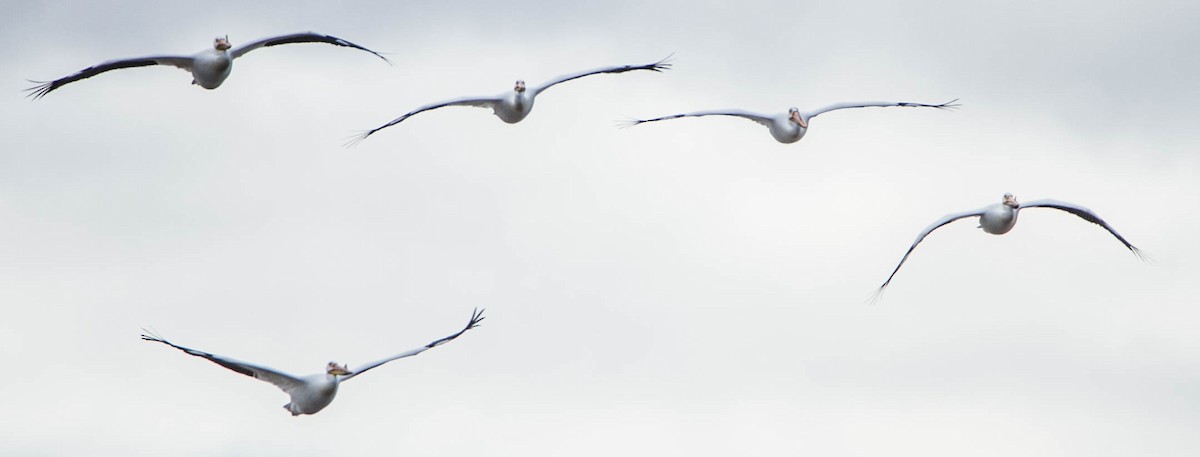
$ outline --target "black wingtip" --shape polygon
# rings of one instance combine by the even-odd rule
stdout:
[[[641,124],[647,121],[631,117],[630,118],[619,120],[614,121],[618,129],[624,129]]]
[[[882,299],[884,293],[888,284],[884,283],[870,295],[866,302],[870,305],[875,305],[879,303]]]
[[[383,60],[391,66],[394,66],[394,64],[391,60],[384,56],[384,54],[389,54],[387,55],[395,54],[393,53],[379,52],[371,51],[370,52]]]
[[[935,106],[936,108],[949,110],[958,109],[962,104],[954,103],[960,100],[957,98],[952,100]]]
[[[33,83],[38,85],[22,90],[27,92],[26,97],[33,101],[43,97],[55,88],[52,81],[41,81],[29,80],[27,79],[28,82]]]
[[[660,72],[671,69],[673,65],[671,62],[676,52],[671,52],[669,55],[652,64],[651,68],[653,71]]]
[[[141,328],[142,333],[140,336],[141,339],[147,341],[166,343],[166,340],[153,331],[145,328]]]
[[[480,323],[487,318],[482,316],[484,309],[475,308],[472,313],[472,317],[466,326],[458,332],[450,336],[437,340],[426,345],[425,348],[433,348],[455,339],[464,333],[472,329],[481,325]]]
[[[466,329],[474,328],[480,326],[482,321],[486,319],[483,315],[484,309],[475,308],[473,311],[471,319]]]
[[[1151,264],[1155,263],[1154,258],[1147,253],[1131,245],[1127,246],[1131,252],[1140,260],[1147,264]]]
[[[347,149],[352,148],[357,145],[363,141],[368,137],[376,131],[373,130],[359,132],[352,136],[346,138],[347,142],[343,143],[343,147]]]
[[[308,31],[301,34],[315,35],[324,39],[324,42],[338,46],[348,47],[358,49],[373,54],[386,62],[392,66],[392,62],[380,53],[348,40],[339,37]]]

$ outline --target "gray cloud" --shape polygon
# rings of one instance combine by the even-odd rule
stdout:
[[[1193,294],[1200,221],[1188,210],[1200,196],[1196,137],[1197,6],[1173,1],[1126,5],[962,2],[763,2],[740,3],[259,3],[14,3],[0,23],[8,57],[0,72],[11,97],[0,113],[0,355],[16,373],[0,382],[9,396],[0,419],[0,455],[324,455],[338,451],[366,455],[551,455],[790,453],[841,455],[1195,455],[1200,348]],[[272,387],[136,339],[142,325],[184,344],[302,374],[333,360],[355,364],[441,337],[477,306],[489,308],[487,325],[445,346],[344,384],[335,404],[314,417],[292,418],[279,408],[287,399]],[[261,50],[239,61],[226,85],[212,92],[187,85],[190,75],[168,67],[122,70],[73,84],[36,101],[19,100],[27,79],[50,79],[111,58],[198,51],[219,33],[237,41],[302,30],[331,33],[391,54],[396,66],[330,46],[301,45]],[[522,123],[508,126],[481,109],[449,108],[417,116],[346,151],[343,138],[433,100],[502,92],[517,78],[539,81],[582,68],[657,60],[673,51],[676,67],[667,73],[596,76],[547,93]],[[1094,209],[1157,261],[1144,265],[1102,230],[1061,212],[1029,210],[1012,233],[987,237],[966,220],[935,231],[909,260],[880,305],[864,303],[922,227],[944,214],[997,202],[1003,193],[1076,202]],[[854,100],[943,101],[958,97],[962,110],[864,109],[821,115],[801,143],[780,146],[759,125],[736,119],[688,119],[617,130],[615,119],[726,107],[773,112]]]

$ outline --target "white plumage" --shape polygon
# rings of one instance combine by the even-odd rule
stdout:
[[[496,116],[506,123],[513,124],[521,121],[531,112],[536,97],[549,88],[562,83],[591,75],[623,73],[630,71],[645,70],[659,72],[670,68],[671,64],[666,62],[669,58],[653,63],[642,65],[628,65],[599,68],[560,76],[538,86],[526,87],[524,80],[517,80],[512,90],[496,96],[486,97],[469,97],[434,103],[419,107],[381,126],[364,132],[352,138],[346,146],[352,146],[383,129],[398,124],[419,113],[449,106],[468,106],[491,109]]]
[[[216,37],[212,48],[190,56],[173,56],[167,55],[113,60],[86,68],[68,76],[51,81],[30,81],[40,84],[28,89],[29,96],[35,99],[40,98],[64,85],[116,69],[158,65],[174,66],[190,72],[193,76],[192,83],[207,89],[217,89],[231,73],[234,59],[238,58],[255,49],[285,44],[319,42],[366,51],[390,63],[385,57],[369,49],[337,37],[308,32],[265,38],[233,48],[227,37]]]
[[[1048,199],[1037,200],[1022,204],[1018,202],[1012,194],[1005,194],[1002,202],[971,211],[947,214],[926,228],[920,233],[886,281],[877,290],[872,300],[878,299],[903,264],[921,241],[933,231],[940,227],[960,219],[971,217],[979,217],[979,228],[990,234],[1000,235],[1009,232],[1016,224],[1019,211],[1026,208],[1043,207],[1059,209],[1075,215],[1089,222],[1099,225],[1108,231],[1127,247],[1132,252],[1142,260],[1147,260],[1146,256],[1123,237],[1111,226],[1090,209],[1074,204]]]
[[[177,345],[149,332],[140,335],[143,340],[162,343],[180,350],[190,355],[204,358],[235,372],[271,383],[289,395],[291,401],[283,407],[294,416],[304,414],[315,414],[330,404],[336,395],[339,384],[378,366],[397,359],[413,356],[454,339],[468,330],[477,327],[483,319],[483,310],[475,310],[467,326],[456,333],[420,347],[356,367],[352,370],[332,362],[327,363],[325,372],[301,377],[295,376],[262,366]]]
[[[790,144],[798,141],[806,134],[810,120],[820,114],[831,111],[850,108],[877,107],[923,107],[943,109],[951,109],[960,106],[954,103],[958,99],[940,104],[926,104],[906,102],[868,102],[838,103],[805,113],[794,107],[789,109],[786,114],[772,115],[754,113],[740,110],[723,110],[701,111],[665,116],[651,119],[636,119],[621,122],[621,127],[628,127],[646,123],[688,117],[719,116],[727,116],[738,117],[750,120],[767,127],[773,138],[781,143]]]

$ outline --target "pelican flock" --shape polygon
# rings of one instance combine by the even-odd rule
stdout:
[[[317,413],[330,404],[336,395],[340,383],[353,378],[371,369],[397,359],[413,356],[452,340],[469,330],[479,326],[481,321],[485,319],[482,315],[483,310],[474,310],[468,324],[461,330],[447,337],[441,338],[423,346],[350,369],[331,361],[326,366],[325,372],[301,377],[288,374],[269,368],[181,346],[174,344],[151,332],[146,332],[141,335],[142,340],[161,343],[177,349],[190,355],[204,358],[235,372],[271,383],[289,395],[291,401],[282,406],[294,416]]]
[[[190,56],[177,56],[167,55],[113,60],[89,67],[67,76],[51,81],[30,81],[39,84],[28,89],[30,97],[37,99],[42,97],[64,85],[113,70],[156,65],[169,65],[189,71],[193,77],[192,84],[211,90],[220,86],[231,73],[234,59],[258,48],[297,43],[324,43],[366,51],[390,63],[385,57],[374,51],[337,37],[309,32],[304,32],[261,39],[235,48],[230,43],[227,36],[214,38],[212,49],[205,50]]]
[[[173,66],[191,72],[195,85],[209,90],[219,88],[231,73],[234,60],[255,49],[293,43],[323,43],[367,52],[389,63],[388,59],[375,51],[334,36],[305,32],[260,39],[235,48],[226,37],[216,37],[211,48],[190,56],[164,55],[106,61],[53,81],[30,81],[38,84],[27,89],[29,99],[39,99],[65,85],[114,70],[159,65]],[[390,361],[413,356],[453,340],[479,325],[484,318],[482,310],[475,309],[465,327],[453,334],[420,347],[352,368],[330,361],[322,372],[306,376],[296,376],[262,366],[177,345],[149,331],[141,335],[142,340],[164,344],[190,355],[203,358],[232,371],[273,384],[289,395],[290,401],[283,407],[294,416],[318,413],[334,400],[340,384]],[[668,58],[647,64],[604,67],[564,75],[534,86],[527,86],[523,80],[517,80],[509,91],[493,96],[459,98],[420,106],[378,127],[362,132],[345,145],[351,146],[386,128],[396,125],[420,113],[452,106],[465,106],[489,109],[503,122],[513,124],[520,122],[530,114],[538,95],[559,84],[593,75],[625,73],[635,71],[662,72],[671,68]],[[1008,232],[1015,226],[1020,209],[1042,207],[1066,211],[1107,230],[1137,256],[1146,260],[1142,253],[1093,211],[1078,205],[1047,199],[1021,204],[1010,194],[1005,194],[1002,202],[972,211],[948,214],[921,232],[884,283],[876,291],[875,299],[879,297],[914,250],[932,231],[959,219],[979,217],[979,226],[987,233],[1000,235]],[[782,114],[761,114],[739,110],[698,111],[647,119],[634,119],[624,123],[624,127],[687,117],[723,116],[743,118],[765,126],[777,142],[787,144],[798,142],[804,137],[813,119],[821,114],[842,109],[877,107],[931,108],[945,110],[959,107],[956,99],[940,104],[888,101],[839,103],[806,112],[793,108]]]
[[[649,119],[635,119],[621,122],[621,127],[629,127],[645,123],[690,117],[717,116],[729,116],[747,119],[767,127],[771,135],[776,141],[786,144],[794,143],[803,138],[808,129],[808,125],[811,119],[823,113],[842,109],[872,107],[919,107],[943,109],[951,109],[959,107],[956,99],[940,104],[927,104],[907,102],[861,102],[839,103],[827,106],[814,111],[802,112],[797,108],[791,107],[786,114],[771,115],[754,113],[740,110],[723,110],[701,111],[672,115]]]
[[[890,283],[895,275],[919,243],[934,230],[957,220],[972,217],[979,217],[979,227],[988,234],[1001,235],[1007,233],[1015,226],[1020,209],[1040,207],[1059,209],[1075,215],[1087,221],[1100,226],[1107,230],[1140,259],[1147,260],[1143,253],[1130,243],[1111,226],[1090,209],[1075,204],[1049,199],[1037,200],[1021,204],[1011,193],[1005,193],[1001,203],[992,204],[976,210],[947,214],[930,225],[921,232],[884,283],[878,289],[875,295],[876,299]]]
[[[380,130],[398,124],[419,113],[449,106],[467,106],[491,109],[496,116],[506,123],[514,124],[524,119],[532,110],[536,97],[549,88],[562,83],[592,75],[622,73],[641,70],[659,72],[670,69],[669,57],[657,62],[641,65],[628,65],[599,68],[560,76],[537,86],[527,87],[523,80],[517,80],[512,90],[491,97],[469,97],[434,103],[422,106],[402,115],[383,125],[366,131],[352,138],[346,146],[353,146]]]

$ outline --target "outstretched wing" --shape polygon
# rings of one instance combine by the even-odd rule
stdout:
[[[535,96],[555,85],[576,79],[596,74],[613,73],[622,73],[630,71],[645,70],[659,72],[668,69],[672,66],[668,61],[671,57],[669,56],[657,62],[643,65],[629,65],[599,68],[571,74],[561,76],[546,82],[539,86],[532,89]]]
[[[192,57],[170,56],[153,56],[147,57],[113,60],[83,69],[71,75],[51,81],[29,81],[39,85],[26,89],[29,93],[27,96],[37,99],[66,84],[88,78],[112,70],[157,65],[170,65],[190,71],[192,64]]]
[[[833,104],[805,114],[801,117],[806,121],[820,114],[831,111],[852,108],[877,107],[922,107],[942,109],[953,109],[961,106],[955,103],[958,99],[940,104],[926,104],[907,102],[853,102]]]
[[[877,290],[873,299],[877,299],[888,285],[903,264],[921,241],[934,230],[959,219],[975,216],[980,216],[984,213],[984,209],[980,209],[972,211],[955,213],[944,216],[926,228],[920,233],[886,281]]]
[[[483,310],[475,309],[469,322],[463,329],[452,335],[432,342],[422,347],[398,354],[357,367],[348,375],[341,378],[341,381],[346,381],[362,373],[391,361],[402,358],[413,356],[432,348],[443,344],[456,338],[465,332],[480,325],[480,322],[485,319],[482,315]]]
[[[1144,261],[1149,260],[1141,251],[1130,243],[1123,237],[1111,226],[1090,209],[1070,203],[1049,199],[1041,199],[1020,204],[1021,209],[1033,207],[1044,207],[1053,208],[1065,211],[1075,215],[1087,221],[1102,227],[1112,234],[1140,259]]]
[[[391,63],[387,58],[374,51],[349,41],[329,35],[324,35],[311,32],[305,32],[266,38],[234,48],[231,52],[231,56],[236,59],[249,52],[262,47],[267,47],[286,44],[301,43],[325,43],[344,47],[348,47],[368,52],[382,59],[386,62]]]
[[[417,114],[427,111],[450,106],[470,106],[484,108],[494,108],[497,104],[501,102],[501,98],[466,98],[430,104],[420,107],[401,116],[379,127],[366,131],[351,138],[345,145],[347,148],[353,146],[364,140],[371,135],[383,129],[397,124]]]
[[[619,127],[626,128],[644,123],[689,117],[716,116],[731,116],[743,118],[750,120],[765,126],[770,127],[772,121],[771,117],[755,113],[738,110],[716,110],[712,111],[702,111],[672,115],[650,119],[634,119],[620,122]]]
[[[143,329],[142,340],[162,343],[182,351],[190,355],[204,358],[210,361],[235,372],[271,383],[288,393],[293,389],[302,385],[304,381],[293,376],[268,368],[209,353],[196,350],[174,344],[150,332]]]

